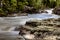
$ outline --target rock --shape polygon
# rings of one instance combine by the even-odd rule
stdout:
[[[43,10],[41,10],[40,13],[49,13],[47,11]]]
[[[47,36],[43,39],[46,40],[56,40],[56,37],[58,36]]]
[[[60,6],[59,8],[55,8],[53,11],[53,14],[60,15]]]
[[[27,16],[29,14],[27,13],[13,13],[9,14],[6,16],[11,17],[22,16]]]
[[[22,36],[20,34],[17,38],[19,39],[16,40],[24,40],[26,39]]]
[[[24,38],[29,40],[34,39],[35,35],[30,34],[26,34],[22,36],[24,37]]]
[[[17,16],[27,16],[29,14],[27,13],[17,13]]]
[[[37,10],[33,7],[25,6],[23,11],[21,12],[28,13],[38,13],[40,11],[38,10]]]
[[[60,36],[59,35],[56,39],[56,40],[60,40]]]
[[[60,27],[59,26],[60,26],[60,21],[59,20],[60,20],[60,18],[57,18],[55,19],[55,18],[51,18],[51,19],[44,19],[44,20],[31,20],[26,22],[26,24],[24,26],[20,26],[20,28],[19,28],[20,30],[19,31],[20,31],[19,35],[25,35],[27,39],[28,38],[27,36],[28,36],[28,34],[29,34],[29,36],[31,36],[31,34],[35,36],[33,37],[32,38],[36,37],[37,40],[39,39],[41,40],[40,38],[44,38],[45,37],[46,40],[50,39],[50,40],[57,40],[55,39],[55,35],[57,35],[57,36],[60,35]],[[46,36],[48,36],[47,38]],[[29,33],[27,34],[27,33]],[[25,35],[26,34],[26,35]],[[52,38],[53,37],[53,38]],[[51,38],[51,39],[50,39]]]
[[[37,26],[37,22],[33,22],[29,21],[31,22],[26,22],[25,26],[26,25],[27,25],[35,27]]]
[[[57,28],[53,33],[54,35],[58,35],[59,37],[60,33],[60,27],[59,29]]]

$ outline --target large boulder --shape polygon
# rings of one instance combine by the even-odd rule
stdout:
[[[60,15],[60,6],[59,8],[55,8],[53,11],[53,14]]]

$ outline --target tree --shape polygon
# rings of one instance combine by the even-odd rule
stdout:
[[[60,7],[60,0],[56,0],[57,4],[57,7]]]
[[[52,8],[56,7],[57,5],[57,4],[56,0],[50,0],[50,2],[49,7]]]
[[[47,8],[49,6],[50,2],[49,0],[42,0],[43,6],[44,4]]]

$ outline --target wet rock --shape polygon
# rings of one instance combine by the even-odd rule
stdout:
[[[33,7],[25,6],[23,11],[21,12],[28,13],[38,13],[40,11],[38,10],[37,10]]]
[[[43,10],[41,10],[40,13],[49,13],[47,11]]]
[[[35,27],[37,26],[37,22],[33,22],[29,21],[31,22],[26,22],[25,26],[26,25],[27,25]]]
[[[12,17],[21,16],[27,16],[29,14],[27,13],[23,13],[19,12],[21,13],[12,13],[7,15],[8,17]]]
[[[56,37],[58,36],[47,36],[43,39],[46,40],[56,40]]]
[[[59,8],[55,8],[53,11],[53,14],[60,15],[60,6]]]
[[[59,37],[60,33],[60,28],[58,28],[54,31],[53,32],[54,35],[58,35]]]
[[[30,40],[34,39],[35,35],[31,34],[27,34],[23,35],[24,38],[28,40]]]
[[[29,14],[27,13],[17,13],[17,16],[27,16]]]
[[[56,40],[60,40],[60,36],[59,35],[56,39]]]
[[[56,27],[60,27],[60,25],[56,25]]]
[[[26,39],[22,36],[20,34],[17,38],[17,40],[24,40]]]
[[[31,20],[27,22],[26,23],[25,25],[21,27],[21,25],[19,29],[20,29],[19,32],[20,30],[20,35],[24,35],[28,33],[29,34],[31,34],[35,36],[37,40],[39,39],[42,40],[40,38],[44,39],[45,37],[46,40],[50,39],[51,40],[56,40],[55,34],[56,35],[58,35],[56,36],[60,35],[60,26],[59,28],[60,23],[59,25],[60,21],[59,22],[60,18],[55,19],[53,18],[49,19],[39,20]],[[48,39],[47,37],[48,35]],[[52,37],[53,37],[53,38],[52,39]]]

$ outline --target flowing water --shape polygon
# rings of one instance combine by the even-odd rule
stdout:
[[[27,21],[35,19],[39,20],[51,18],[60,18],[60,16],[52,14],[52,10],[54,9],[50,9],[48,10],[44,10],[48,12],[49,13],[36,14],[28,14],[28,16],[22,16],[10,17],[0,17],[0,40],[3,39],[4,40],[15,40],[17,38],[19,31],[14,31],[14,29],[20,25],[24,25],[26,22]],[[8,38],[9,39],[7,39],[7,38]]]

